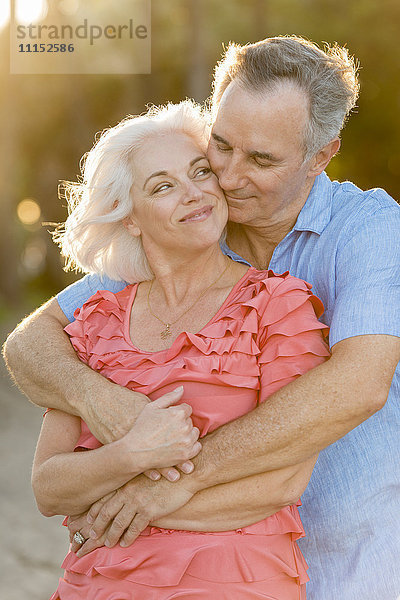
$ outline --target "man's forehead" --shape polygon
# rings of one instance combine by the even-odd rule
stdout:
[[[273,139],[286,133],[290,135],[303,134],[305,123],[308,116],[308,104],[304,92],[291,84],[280,84],[272,89],[253,92],[232,82],[225,91],[221,99],[212,128],[212,137],[218,141],[224,141],[228,143],[237,142],[240,137],[246,146],[252,146],[251,150],[256,150],[260,152],[268,152],[263,142],[273,135]]]
[[[233,81],[228,85],[223,94],[217,107],[214,123],[223,121],[234,115],[248,114],[249,110],[256,108],[263,108],[267,112],[274,108],[280,108],[283,104],[291,105],[292,109],[301,109],[308,106],[308,98],[304,91],[294,82],[287,80],[282,80],[259,89],[251,89],[243,83],[237,81]]]

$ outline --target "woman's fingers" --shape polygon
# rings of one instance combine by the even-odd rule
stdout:
[[[160,479],[161,477],[161,475],[159,471],[154,469],[146,471],[143,474],[149,479],[153,481],[156,481]]]
[[[120,544],[123,548],[131,545],[145,528],[149,525],[149,518],[142,514],[137,514],[130,524],[122,538]]]
[[[118,543],[125,532],[132,522],[136,514],[129,506],[125,505],[121,510],[115,517],[112,522],[107,532],[105,541],[105,545],[110,548],[114,546]]]
[[[183,386],[180,386],[172,391],[165,394],[156,400],[151,403],[153,409],[155,407],[162,408],[167,408],[175,404],[180,400],[183,394],[184,390]]]
[[[193,446],[190,455],[191,458],[193,458],[199,454],[199,453],[202,449],[202,445],[201,443],[197,441]]]
[[[192,473],[194,469],[194,465],[192,461],[191,460],[188,460],[178,465],[175,466],[183,473],[186,474]]]
[[[194,464],[190,459],[184,462],[179,464],[174,467],[170,467],[163,469],[158,470],[154,469],[144,472],[144,475],[153,481],[159,480],[163,477],[172,482],[177,481],[180,477],[179,471],[185,474],[191,474],[194,470]]]
[[[86,540],[84,544],[82,544],[76,554],[79,558],[100,547],[104,546],[105,537],[107,536],[103,535],[102,537],[96,540],[94,540],[90,538]]]
[[[68,521],[68,525],[69,535],[71,546],[71,552],[77,552],[81,548],[81,544],[75,541],[74,538],[75,533],[79,532],[85,539],[89,538],[90,525],[88,523],[86,519],[86,514],[85,514],[76,519]]]
[[[180,476],[179,472],[176,468],[172,467],[165,467],[167,468],[162,468],[158,470],[161,475],[166,479],[171,482],[175,482],[179,480]]]
[[[121,510],[124,506],[124,502],[122,498],[117,494],[116,494],[101,507],[99,512],[95,518],[92,525],[90,532],[90,538],[95,540],[100,538],[106,531],[108,527],[111,522]]]
[[[115,496],[116,492],[117,491],[113,491],[108,494],[93,504],[89,510],[86,516],[87,522],[90,524],[94,523],[101,509],[104,505],[109,500]]]
[[[199,428],[195,427],[193,427],[191,433],[193,442],[197,441],[198,440],[200,436],[200,432]]]

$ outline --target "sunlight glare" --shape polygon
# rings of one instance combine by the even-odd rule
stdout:
[[[79,1],[77,0],[61,0],[58,6],[59,11],[68,16],[73,15],[78,11],[79,7]]]
[[[8,0],[0,0],[0,28],[4,27],[8,24],[10,16],[10,1]]]
[[[15,14],[17,22],[26,25],[40,21],[42,19],[46,16],[48,7],[46,0],[16,0],[16,10]]]
[[[17,214],[19,219],[22,224],[27,225],[33,225],[37,223],[40,219],[41,215],[41,211],[40,207],[36,201],[28,198],[21,201],[18,205],[17,210]]]

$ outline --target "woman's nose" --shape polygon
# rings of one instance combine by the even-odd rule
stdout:
[[[198,201],[202,199],[203,195],[202,189],[194,182],[190,181],[186,183],[184,190],[184,198],[183,198],[185,203],[189,203],[193,201]]]

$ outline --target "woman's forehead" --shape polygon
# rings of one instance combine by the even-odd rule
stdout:
[[[139,178],[147,178],[150,173],[157,171],[173,171],[188,168],[193,159],[203,156],[206,157],[206,149],[204,144],[183,132],[164,132],[157,135],[153,135],[145,140],[133,154],[133,166]]]

